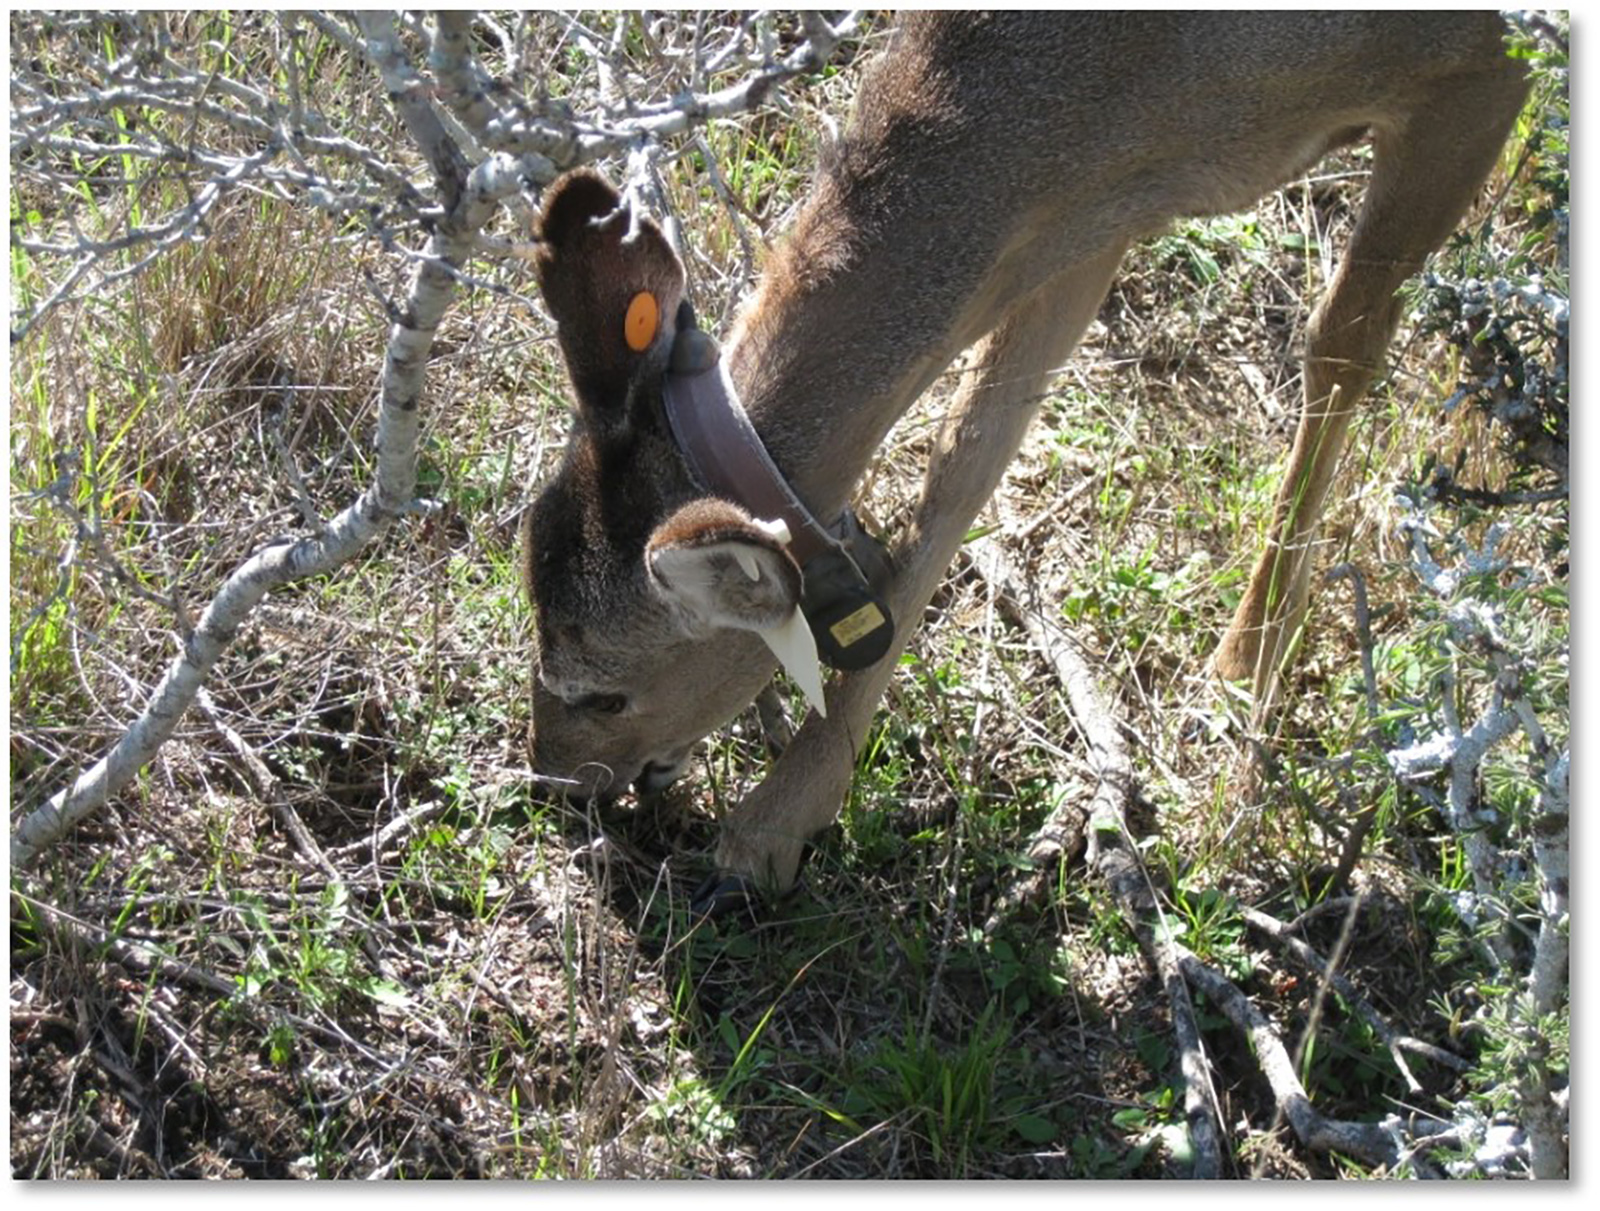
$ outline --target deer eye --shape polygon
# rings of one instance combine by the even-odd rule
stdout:
[[[626,709],[628,702],[626,695],[615,693],[595,693],[582,696],[569,704],[575,709],[610,715],[620,714]]]

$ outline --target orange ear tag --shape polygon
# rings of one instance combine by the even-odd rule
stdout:
[[[657,333],[659,318],[658,304],[653,294],[641,291],[633,297],[627,309],[624,332],[627,346],[635,352],[642,352],[649,348]]]

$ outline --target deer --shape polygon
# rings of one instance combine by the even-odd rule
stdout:
[[[535,271],[576,395],[570,432],[558,466],[521,518],[522,574],[533,615],[531,759],[536,772],[578,799],[660,791],[683,773],[697,744],[753,702],[783,665],[811,708],[761,781],[721,820],[713,875],[694,900],[702,912],[785,892],[795,884],[805,844],[834,821],[899,653],[1017,450],[1050,384],[1095,316],[1128,247],[1183,218],[1234,213],[1301,176],[1332,150],[1370,138],[1372,166],[1352,235],[1306,330],[1302,407],[1265,543],[1213,660],[1217,673],[1267,698],[1288,669],[1306,613],[1314,542],[1352,415],[1378,372],[1401,315],[1395,292],[1456,229],[1494,166],[1528,88],[1494,12],[945,12],[907,14],[864,75],[849,124],[823,156],[807,199],[722,344],[697,327],[682,264],[659,226],[591,167],[573,170],[547,188],[535,229]],[[889,551],[863,535],[847,506],[888,430],[955,360],[971,353],[934,441],[920,496]]]

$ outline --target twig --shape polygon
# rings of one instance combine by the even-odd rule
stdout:
[[[1293,935],[1292,927],[1263,912],[1241,904],[1240,914],[1249,926],[1265,934],[1283,947],[1304,968],[1332,987],[1371,1027],[1388,1049],[1410,1092],[1415,1095],[1423,1091],[1401,1053],[1408,1050],[1458,1071],[1465,1071],[1471,1065],[1459,1056],[1396,1031],[1346,977],[1340,974],[1309,945]],[[1351,899],[1347,919],[1353,918],[1359,909],[1361,897]]]
[[[1238,988],[1177,942],[1173,943],[1185,979],[1208,998],[1248,1038],[1260,1069],[1270,1082],[1278,1107],[1303,1145],[1315,1151],[1345,1153],[1369,1163],[1393,1168],[1399,1160],[1399,1148],[1392,1132],[1381,1125],[1329,1119],[1313,1107],[1295,1072],[1294,1064],[1270,1023]]]
[[[942,981],[950,951],[954,928],[965,835],[958,813],[951,844],[947,848],[945,865],[948,871],[948,887],[940,941],[937,948],[934,968],[928,983],[920,1035],[921,1045],[926,1046],[931,1036],[933,1021],[942,990]]]
[[[1430,737],[1386,755],[1397,777],[1414,781],[1443,770],[1448,778],[1444,800],[1424,784],[1414,787],[1420,797],[1432,803],[1459,841],[1472,874],[1476,896],[1458,898],[1457,912],[1474,927],[1473,906],[1499,920],[1500,928],[1488,935],[1488,961],[1505,984],[1515,982],[1519,960],[1508,933],[1521,923],[1508,914],[1500,885],[1503,865],[1492,806],[1479,799],[1482,767],[1492,749],[1520,728],[1527,738],[1536,770],[1541,764],[1540,809],[1529,831],[1540,878],[1540,924],[1526,993],[1512,992],[1506,1010],[1506,1025],[1514,1032],[1521,1055],[1514,1080],[1529,1169],[1538,1178],[1564,1178],[1568,1170],[1565,1114],[1560,1101],[1567,1077],[1546,1063],[1543,1015],[1559,1010],[1566,985],[1568,756],[1549,742],[1524,686],[1529,654],[1514,650],[1500,631],[1502,615],[1498,606],[1473,594],[1469,579],[1502,572],[1506,564],[1495,552],[1505,527],[1491,524],[1480,547],[1471,547],[1456,535],[1447,540],[1459,557],[1451,568],[1440,565],[1430,549],[1429,538],[1438,537],[1423,497],[1401,524],[1410,537],[1412,572],[1439,601],[1449,637],[1440,646],[1448,661],[1438,680],[1444,688],[1439,707],[1441,727]],[[1495,672],[1490,699],[1470,726],[1464,728],[1456,698],[1456,670],[1464,652],[1487,658]],[[1564,326],[1566,301],[1546,298],[1538,301],[1559,311]]]
[[[10,841],[13,868],[23,867],[65,833],[98,811],[164,745],[211,670],[255,606],[273,587],[337,569],[411,508],[415,483],[422,383],[433,338],[452,293],[453,278],[425,261],[415,271],[403,321],[393,326],[385,360],[377,433],[377,472],[374,483],[320,533],[292,543],[282,539],[268,544],[233,573],[210,604],[144,710],[111,751],[17,826]],[[382,71],[404,119],[441,173],[458,175],[440,182],[441,194],[461,200],[461,208],[443,220],[429,242],[429,255],[452,265],[466,260],[476,230],[492,214],[492,204],[464,193],[465,167],[424,101],[415,94],[414,81],[394,40],[392,24],[373,14],[362,14],[369,48]]]
[[[1569,752],[1553,753],[1540,795],[1540,814],[1533,829],[1535,861],[1540,874],[1540,925],[1529,982],[1528,1000],[1534,1016],[1556,1012],[1568,988],[1569,915],[1568,880]],[[1566,1179],[1569,1169],[1565,1109],[1558,1105],[1552,1076],[1542,1064],[1532,1066],[1522,1081],[1523,1124],[1528,1134],[1530,1168],[1537,1179]]]
[[[292,805],[283,794],[277,779],[239,733],[225,722],[208,690],[201,686],[196,693],[198,706],[244,765],[248,779],[254,792],[271,807],[285,827],[302,855],[334,882],[343,882],[341,875],[328,859],[309,832]]]
[[[1373,654],[1374,646],[1370,623],[1370,613],[1364,575],[1354,564],[1344,563],[1329,570],[1325,578],[1328,583],[1345,577],[1351,581],[1355,607],[1355,621],[1362,666],[1368,727],[1368,743],[1376,743],[1378,738],[1377,726],[1380,712]],[[1334,888],[1346,887],[1378,815],[1378,799],[1373,797],[1356,812],[1350,822],[1341,849],[1339,859],[1329,885]]]
[[[1084,841],[1087,822],[1098,817],[1119,819],[1133,791],[1131,767],[1114,723],[1100,706],[1091,675],[1071,647],[1070,639],[1054,624],[1051,614],[1039,601],[1034,586],[1014,571],[997,542],[987,536],[969,544],[965,553],[973,569],[997,587],[1001,608],[1023,626],[1031,641],[1052,668],[1067,695],[1075,722],[1086,739],[1098,783],[1087,811],[1064,798],[1035,832],[1027,853],[1032,870],[1018,878],[997,904],[996,915],[1004,915],[1023,903],[1036,901],[1043,894],[1046,874],[1051,865],[1072,856]]]
[[[441,813],[445,808],[445,802],[436,799],[394,817],[371,837],[352,842],[329,851],[331,858],[345,859],[364,849],[369,849],[373,856],[373,865],[391,842],[408,833],[418,825]]]
[[[52,590],[30,610],[28,614],[15,629],[10,649],[10,672],[14,680],[20,667],[23,649],[34,627],[56,602],[65,596],[70,585],[78,549],[78,536],[74,534],[68,538],[56,562],[57,578]]]
[[[303,524],[315,535],[323,532],[323,524],[283,433],[293,396],[291,387],[286,384],[282,387],[280,408],[267,421],[266,432],[290,485]]]
[[[1535,504],[1567,499],[1570,495],[1570,489],[1565,485],[1542,489],[1496,491],[1457,484],[1451,480],[1437,476],[1430,486],[1439,500],[1446,502],[1457,501],[1489,506],[1502,506],[1522,504]]]
[[[1021,621],[1033,642],[1050,663],[1067,696],[1074,721],[1088,743],[1098,782],[1088,813],[1089,861],[1111,890],[1116,903],[1158,971],[1172,1016],[1184,1086],[1185,1122],[1194,1152],[1193,1178],[1220,1178],[1222,1153],[1217,1125],[1220,1119],[1198,1024],[1169,929],[1152,927],[1147,918],[1156,901],[1147,876],[1124,830],[1123,815],[1133,792],[1132,767],[1114,721],[1103,704],[1090,671],[1038,600],[1035,585],[1014,573],[998,544],[986,537],[969,546],[973,566],[999,589],[1002,606]],[[1067,843],[1083,836],[1082,811],[1062,802],[1036,833],[1027,854],[1035,869],[1003,894],[986,927],[992,932],[1002,914],[1037,896],[1043,885],[1044,871],[1068,854]]]
[[[717,165],[716,158],[703,134],[697,133],[692,143],[700,153],[713,189],[732,225],[739,244],[741,259],[738,287],[726,292],[723,310],[717,324],[717,332],[725,329],[732,309],[754,272],[754,255],[753,246],[744,217]]]
[[[60,513],[73,523],[75,530],[73,551],[86,546],[94,555],[97,561],[119,585],[134,595],[158,605],[171,612],[181,634],[186,638],[193,632],[193,624],[176,591],[171,596],[164,596],[151,589],[126,569],[111,550],[96,515],[86,520],[72,499],[75,479],[82,462],[75,451],[67,451],[57,455],[57,464],[62,473],[43,493]]]
[[[20,897],[46,918],[48,927],[75,945],[88,945],[128,970],[171,979],[225,999],[234,1005],[274,1016],[299,1030],[355,1050],[366,1060],[380,1062],[386,1069],[399,1069],[407,1062],[401,1057],[386,1057],[365,1045],[331,1021],[308,1018],[266,1004],[243,993],[240,984],[197,965],[167,956],[154,946],[115,935],[27,893],[13,890],[13,897]]]
[[[1530,979],[1530,992],[1535,1012],[1548,1013],[1556,1009],[1567,986],[1569,903],[1569,782],[1570,750],[1563,750],[1553,761],[1540,794],[1540,816],[1534,827],[1534,855],[1541,879],[1541,923]]]

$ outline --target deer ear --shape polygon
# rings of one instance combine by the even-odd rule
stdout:
[[[802,573],[778,536],[733,504],[716,498],[705,498],[681,507],[654,530],[645,548],[645,558],[652,585],[668,601],[702,625],[760,631],[779,625],[799,606],[802,584]]]
[[[631,394],[638,383],[659,380],[671,350],[676,312],[683,292],[684,273],[680,262],[653,219],[634,215],[619,194],[600,174],[584,168],[564,176],[551,187],[538,226],[537,275],[544,298],[557,323],[559,339],[582,411],[603,424],[627,418]]]
[[[819,713],[825,714],[820,670],[814,638],[799,609],[803,580],[799,567],[785,548],[789,536],[782,523],[762,523],[729,502],[707,497],[682,507],[656,528],[646,546],[645,559],[649,578],[656,591],[668,602],[701,625],[754,631],[764,639]]]

